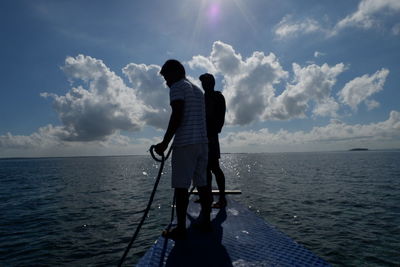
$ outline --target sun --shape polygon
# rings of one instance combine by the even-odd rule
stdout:
[[[237,14],[238,12],[241,16],[241,20],[247,22],[249,29],[255,33],[257,32],[253,16],[248,8],[245,0],[202,0],[196,2],[196,8],[198,9],[193,29],[191,32],[191,39],[189,45],[191,48],[203,33],[210,31],[217,32],[218,30],[222,30],[221,25],[224,21],[228,17],[232,16],[232,13]],[[193,5],[189,7],[193,9]]]

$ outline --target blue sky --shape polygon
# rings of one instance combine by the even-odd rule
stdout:
[[[396,0],[324,1],[266,0],[132,1],[15,1],[7,0],[0,3],[0,27],[2,37],[0,55],[1,86],[0,95],[0,157],[144,154],[149,146],[161,140],[169,117],[168,90],[158,74],[160,66],[170,57],[184,62],[189,78],[196,82],[200,73],[211,72],[217,77],[217,90],[221,90],[226,97],[228,109],[226,125],[220,137],[222,152],[332,151],[362,146],[377,149],[400,148],[400,107],[399,102],[400,66],[400,2]]]

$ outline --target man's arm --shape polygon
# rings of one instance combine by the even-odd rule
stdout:
[[[167,148],[169,143],[172,139],[181,123],[183,116],[184,104],[184,100],[175,100],[171,102],[172,111],[169,122],[167,130],[165,134],[162,142],[156,145],[155,150],[157,154],[161,155]]]

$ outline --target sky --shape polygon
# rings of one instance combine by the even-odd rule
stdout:
[[[227,105],[226,123],[220,136],[221,151],[225,153],[335,151],[359,147],[374,149],[400,149],[400,0],[303,0],[152,0],[144,1],[122,0],[113,1],[99,0],[78,1],[74,0],[2,0],[0,4],[1,47],[0,52],[0,157],[92,156],[145,154],[151,145],[162,141],[171,111],[169,104],[169,90],[159,73],[160,68],[168,58],[178,59],[184,64],[188,78],[199,85],[198,76],[207,71],[217,78],[216,90],[223,92]]]

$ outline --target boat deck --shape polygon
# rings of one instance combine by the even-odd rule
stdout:
[[[260,217],[242,205],[232,199],[228,199],[228,206],[224,209],[219,210],[213,209],[212,216],[213,231],[209,233],[204,233],[195,228],[190,227],[190,223],[199,215],[200,205],[190,202],[188,210],[188,239],[180,241],[167,240],[160,236],[155,243],[140,260],[137,266],[171,266],[175,267],[182,266],[200,266],[204,267],[221,266],[330,266],[326,262],[266,222]]]

